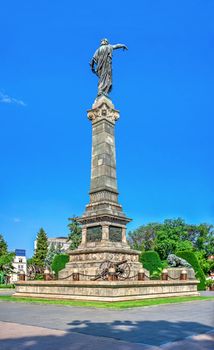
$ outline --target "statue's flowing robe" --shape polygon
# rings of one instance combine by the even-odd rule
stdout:
[[[98,95],[104,94],[107,95],[111,91],[112,87],[112,58],[113,46],[109,44],[107,45],[101,45],[96,51],[93,57],[93,59],[97,66],[96,68],[96,72],[99,78],[98,87]]]

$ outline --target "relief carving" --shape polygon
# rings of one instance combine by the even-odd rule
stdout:
[[[109,120],[111,123],[115,123],[116,119],[117,121],[119,117],[119,113],[118,111],[111,108],[105,103],[102,103],[100,106],[94,109],[89,110],[88,113],[88,119],[92,121],[92,123],[96,122],[100,120],[105,119]]]

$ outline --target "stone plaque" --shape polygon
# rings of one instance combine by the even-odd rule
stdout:
[[[109,240],[113,242],[121,242],[122,240],[122,228],[120,227],[114,226],[110,226],[109,229]]]
[[[96,242],[101,241],[102,237],[102,226],[100,225],[98,226],[88,227],[87,230],[86,237],[86,241],[89,242]]]

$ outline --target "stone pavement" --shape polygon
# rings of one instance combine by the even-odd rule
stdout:
[[[16,289],[11,289],[13,288],[9,289],[8,288],[6,289],[0,288],[0,296],[9,296],[14,294],[15,290]]]
[[[196,301],[188,303],[165,305],[143,308],[120,310],[111,310],[101,309],[57,306],[53,305],[41,305],[16,303],[0,302],[0,350],[23,350],[27,349],[36,350],[56,349],[71,350],[90,350],[94,349],[104,350],[108,349],[115,350],[154,350],[158,349],[169,350],[182,350],[186,349],[197,350],[213,349],[214,343],[214,301]]]

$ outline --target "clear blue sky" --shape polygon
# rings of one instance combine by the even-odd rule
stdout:
[[[181,216],[189,223],[209,222],[214,224],[214,141],[213,132],[214,122],[213,89],[214,75],[214,4],[213,0],[115,1],[43,1],[7,1],[1,3],[0,22],[1,41],[0,88],[0,229],[8,242],[10,249],[26,248],[29,257],[32,253],[33,241],[40,227],[44,227],[49,236],[67,235],[67,218],[75,214],[80,216],[89,200],[91,137],[91,126],[87,118],[86,110],[91,108],[97,92],[97,79],[91,72],[88,64],[102,37],[107,37],[112,44],[125,43],[130,49],[126,52],[117,50],[114,54],[113,91],[111,96],[116,108],[120,110],[121,117],[116,127],[117,169],[120,201],[127,215],[134,218],[128,229],[133,229],[144,223]]]

